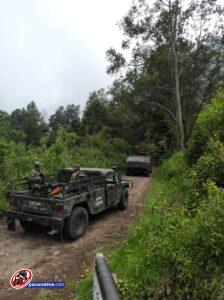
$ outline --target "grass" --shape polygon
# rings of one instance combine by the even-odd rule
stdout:
[[[77,284],[75,289],[76,291],[77,297],[76,295],[75,300],[82,300],[93,299],[92,291],[93,285],[93,278],[91,277],[87,277],[86,279],[81,281]]]
[[[108,252],[104,251],[109,259],[110,268],[117,276],[117,282],[122,300],[149,299],[224,299],[223,289],[224,267],[223,251],[224,247],[223,225],[224,213],[224,193],[213,182],[205,184],[206,194],[200,195],[195,188],[194,180],[187,167],[180,168],[180,162],[184,155],[180,155],[177,162],[177,155],[166,166],[171,165],[174,172],[166,174],[166,168],[161,167],[154,181],[146,202],[144,211],[131,229],[122,246],[118,250]],[[87,300],[92,299],[92,282],[90,278],[80,282],[75,288],[76,300]]]
[[[123,247],[117,250],[105,249],[97,249],[105,254],[107,258],[110,258],[110,267],[118,273],[119,273],[120,277],[124,275],[122,271],[126,263],[124,259],[127,255],[128,252],[134,258],[135,255],[136,239],[137,237],[135,236],[139,229],[145,221],[144,219],[145,213],[144,213],[137,222],[131,229],[127,237]],[[76,296],[75,300],[88,300],[92,299],[92,294],[93,280],[91,276],[79,282],[75,287]],[[153,208],[157,197],[159,197],[161,193],[161,184],[156,180],[153,184],[150,194],[147,199],[147,210]],[[113,241],[116,240],[116,236],[112,234],[109,236],[109,240]],[[137,255],[136,259],[139,260],[139,256]],[[120,280],[119,283],[122,285]],[[121,290],[123,288],[120,286]]]

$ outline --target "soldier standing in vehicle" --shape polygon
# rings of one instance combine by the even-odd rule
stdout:
[[[72,175],[71,174],[70,182],[74,182],[78,179],[80,172],[80,166],[81,165],[77,164],[73,166]]]
[[[30,178],[36,179],[40,178],[44,176],[42,172],[41,173],[42,165],[40,162],[35,162],[34,166],[34,170],[33,168],[30,174]]]
[[[30,187],[35,190],[40,190],[43,186],[45,179],[44,173],[43,173],[41,169],[42,169],[42,164],[40,162],[36,162],[35,161],[34,168],[31,172],[29,178],[30,183]]]

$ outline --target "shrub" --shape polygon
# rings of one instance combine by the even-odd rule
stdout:
[[[204,110],[200,113],[198,117],[193,130],[192,137],[190,138],[186,153],[186,158],[190,164],[194,164],[206,150],[208,145],[208,142],[210,138],[214,137],[224,143],[223,123],[224,125],[224,91],[221,91],[217,97],[213,99],[211,104],[206,106]]]
[[[83,166],[95,167],[110,168],[115,165],[121,170],[124,168],[125,161],[127,156],[130,152],[130,147],[124,140],[116,138],[112,138],[106,133],[103,131],[95,135],[90,136],[86,136],[81,144],[74,152],[74,156],[75,160],[79,162]]]
[[[175,152],[171,158],[165,161],[164,162],[161,167],[160,170],[159,174],[165,179],[169,179],[177,177],[183,174],[184,171],[186,170],[187,166],[184,159],[184,152],[182,151],[178,151],[180,152]]]
[[[224,144],[218,140],[211,139],[209,143],[208,142],[207,150],[198,160],[195,167],[196,172],[201,184],[202,184],[208,181],[206,180],[211,180],[215,182],[219,186],[223,186],[224,182]]]

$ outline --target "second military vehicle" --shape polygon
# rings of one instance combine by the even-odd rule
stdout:
[[[139,155],[133,155],[128,157],[126,161],[126,175],[131,176],[129,175],[139,174],[143,174],[148,177],[150,174],[152,170],[152,162],[150,156],[147,156],[146,153],[142,153]]]
[[[128,191],[129,183],[122,180],[119,174],[113,169],[106,169],[84,168],[80,168],[80,174],[76,182],[70,182],[72,172],[72,168],[67,168],[59,171],[56,176],[46,176],[46,181],[43,189],[38,191],[30,189],[29,179],[18,180],[12,183],[11,198],[11,208],[8,214],[8,230],[15,230],[15,219],[19,220],[22,227],[28,230],[41,226],[45,228],[56,228],[61,235],[73,240],[80,238],[86,231],[88,224],[89,215],[93,215],[103,211],[109,207],[115,206],[121,210],[125,210],[128,205]],[[59,188],[60,192],[52,196],[52,189]]]

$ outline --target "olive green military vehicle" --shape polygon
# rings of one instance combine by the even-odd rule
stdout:
[[[133,155],[128,157],[126,161],[126,173],[128,176],[136,174],[143,174],[148,177],[150,174],[152,170],[152,162],[150,156],[148,156],[144,153],[143,153],[139,155]]]
[[[15,219],[19,220],[22,227],[27,230],[35,229],[36,227],[45,229],[56,228],[60,234],[61,238],[66,237],[73,240],[80,238],[85,232],[88,226],[89,215],[95,215],[105,210],[110,207],[115,206],[121,210],[125,210],[128,205],[128,192],[129,182],[122,180],[119,174],[113,169],[105,169],[81,168],[78,179],[74,182],[70,182],[72,172],[72,168],[61,169],[56,175],[50,175],[45,177],[45,185],[40,191],[35,191],[30,188],[30,183],[28,179],[17,180],[12,183],[11,196],[11,208],[8,212],[8,230],[16,230],[16,224]],[[51,190],[60,187],[60,192],[53,196]]]

